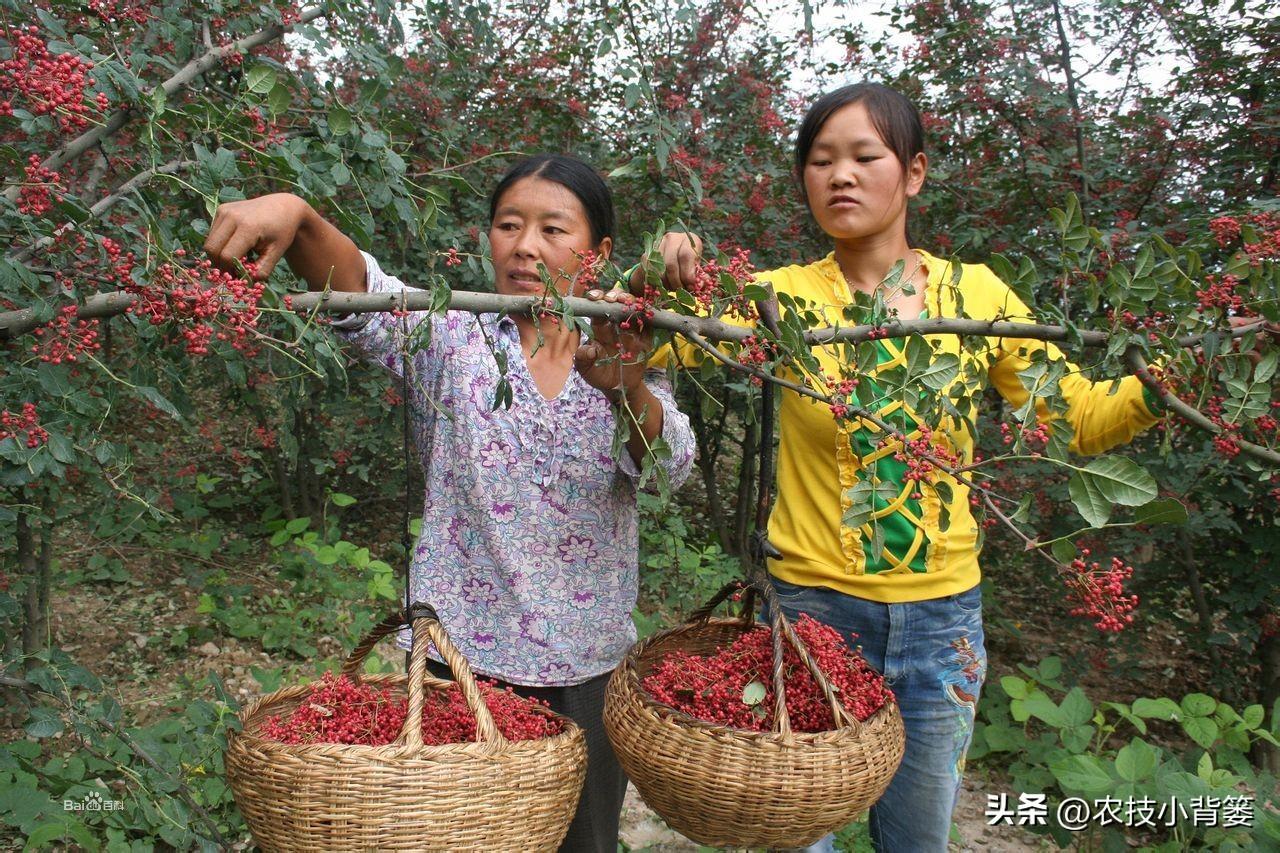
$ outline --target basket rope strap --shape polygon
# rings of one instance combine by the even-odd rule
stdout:
[[[409,375],[407,305],[407,290],[401,290],[401,354],[402,455],[404,466],[404,492],[402,509],[401,542],[404,552],[404,607],[410,608],[412,600],[410,589],[413,544],[410,539],[409,526],[409,518],[411,498],[410,441],[410,421],[409,410],[410,402],[408,380]],[[412,618],[406,620],[411,627]]]
[[[761,431],[758,454],[758,492],[755,523],[751,536],[746,588],[756,592],[768,604],[773,652],[773,667],[772,676],[775,699],[775,728],[786,737],[792,732],[785,702],[784,656],[783,639],[795,649],[801,661],[811,673],[831,708],[835,725],[850,725],[857,731],[861,724],[840,702],[829,680],[818,666],[785,617],[767,571],[767,559],[780,557],[781,553],[768,541],[767,528],[772,503],[775,419],[774,402],[775,388],[773,383],[765,381],[762,388],[760,421]],[[768,297],[755,303],[761,321],[777,341],[781,337],[779,303],[771,285],[766,284]],[[727,587],[709,604],[712,609],[731,592]],[[746,605],[754,607],[755,596],[748,594]]]

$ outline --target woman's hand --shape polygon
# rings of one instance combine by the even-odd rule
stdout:
[[[575,367],[587,383],[600,390],[616,405],[623,397],[634,398],[643,390],[647,357],[652,346],[652,332],[641,321],[638,316],[629,321],[630,328],[623,329],[613,321],[597,317],[592,320],[592,338],[584,342],[575,353]],[[606,293],[599,290],[587,291],[588,300],[631,305],[636,298],[618,286]]]
[[[1238,329],[1253,326],[1257,326],[1254,346],[1245,354],[1255,366],[1260,363],[1262,356],[1260,350],[1271,344],[1280,342],[1280,324],[1269,322],[1264,322],[1263,318],[1231,316],[1229,320],[1230,327],[1233,332]]]
[[[203,248],[215,265],[228,272],[238,273],[240,261],[252,251],[257,255],[255,278],[265,280],[279,260],[292,245],[300,227],[312,209],[302,198],[288,193],[278,193],[240,201],[227,202],[218,206]]]
[[[315,211],[306,201],[296,195],[279,193],[219,205],[203,248],[216,266],[238,275],[240,262],[251,252],[257,253],[254,278],[265,281],[282,256],[286,257],[294,274],[307,280],[310,290],[361,292],[366,290],[366,271],[364,259],[354,243]]]
[[[695,233],[666,232],[661,238],[657,247],[663,259],[662,282],[668,290],[691,289],[695,283],[696,269],[702,258],[703,242]],[[642,265],[632,275],[629,283],[633,293],[643,293],[646,275]]]

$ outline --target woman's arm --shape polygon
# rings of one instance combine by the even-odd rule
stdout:
[[[1064,362],[1064,372],[1057,380],[1062,399],[1067,403],[1066,413],[1052,413],[1041,397],[1035,401],[1037,419],[1045,424],[1064,419],[1074,431],[1069,445],[1071,451],[1085,455],[1095,455],[1131,441],[1139,434],[1161,420],[1160,412],[1153,410],[1154,402],[1136,375],[1114,380],[1091,381],[1051,342],[1004,338],[995,340],[996,357],[989,370],[990,380],[1005,399],[1016,408],[1024,406],[1031,394],[1019,373],[1027,370],[1042,351],[1044,363]],[[1035,322],[1032,312],[995,274],[983,267],[977,267],[991,280],[981,282],[997,299],[989,316],[1002,315],[1013,321]]]
[[[219,205],[204,246],[206,252],[215,265],[230,272],[238,272],[238,263],[252,251],[257,255],[255,278],[265,280],[281,257],[285,257],[294,273],[307,281],[310,291],[324,290],[326,286],[335,291],[366,292],[366,267],[363,257],[353,241],[322,217],[302,198],[286,192]]]

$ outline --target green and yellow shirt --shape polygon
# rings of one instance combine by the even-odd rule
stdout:
[[[860,420],[837,419],[825,404],[785,389],[781,396],[776,501],[769,521],[769,538],[783,556],[770,562],[770,571],[783,580],[804,586],[825,586],[863,598],[888,603],[933,599],[966,591],[980,582],[978,526],[969,505],[969,488],[940,470],[934,479],[947,482],[950,492],[902,480],[906,465],[892,458],[902,445],[894,440],[881,446],[879,428]],[[1125,443],[1158,421],[1136,377],[1093,383],[1070,363],[1058,386],[1069,407],[1064,417],[1074,430],[1069,449],[1088,456]],[[952,264],[920,251],[927,273],[926,310],[930,316],[956,317],[958,303],[968,318],[1035,322],[1030,309],[987,266],[964,264],[957,282]],[[1029,395],[1017,374],[1030,366],[1033,352],[1044,350],[1050,361],[1064,358],[1054,343],[990,337],[986,352],[965,351],[956,335],[931,335],[925,337],[940,353],[952,353],[961,359],[961,370],[953,383],[965,383],[965,394],[979,395],[983,376],[1016,408],[1025,404]],[[853,298],[833,254],[820,261],[761,273],[757,279],[807,304],[832,325],[847,325],[842,312]],[[896,498],[875,492],[872,518],[881,528],[885,544],[879,561],[869,560],[870,521],[858,528],[841,523],[852,502],[849,491],[867,475],[896,486]],[[932,437],[935,444],[952,450],[964,464],[973,460],[973,422],[947,416]],[[918,417],[897,399],[878,410],[880,418],[897,424],[911,439],[920,437]],[[879,372],[904,362],[903,339],[879,341],[878,365],[861,379],[874,383]],[[840,377],[839,346],[813,348],[825,374]],[[702,353],[683,340],[676,349],[681,364],[699,363]],[[652,363],[662,367],[672,359],[670,346],[657,351]],[[1036,400],[1040,420],[1053,422],[1043,400]],[[944,494],[949,523],[941,529]],[[965,364],[981,358],[983,365]]]

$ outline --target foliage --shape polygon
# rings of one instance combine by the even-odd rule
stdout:
[[[1060,846],[1084,845],[1086,849],[1114,849],[1117,843],[1140,843],[1153,850],[1265,848],[1280,839],[1280,822],[1275,817],[1276,777],[1250,764],[1248,750],[1259,740],[1275,744],[1280,728],[1275,708],[1268,726],[1263,706],[1254,703],[1238,712],[1229,705],[1197,691],[1177,700],[1165,697],[1139,698],[1131,703],[1090,700],[1081,687],[1064,685],[1062,660],[1050,656],[1034,667],[1019,663],[1022,676],[1007,675],[985,695],[968,760],[989,763],[1005,760],[1012,794],[1047,795],[1047,821],[1029,823],[1033,831],[1049,833]],[[1116,821],[1092,820],[1083,835],[1056,822],[1056,804],[1072,796],[1093,803],[1104,799],[1117,816]],[[1222,800],[1251,797],[1249,825],[1230,826],[1220,815]],[[1154,818],[1155,809],[1178,802],[1188,815],[1197,807],[1203,810],[1213,797],[1214,819]],[[1150,815],[1144,812],[1144,803],[1152,806]]]
[[[1275,474],[1239,452],[1240,439],[1274,445],[1274,350],[1256,361],[1226,345],[1229,317],[1246,312],[1277,320],[1276,71],[1265,6],[1257,0],[1156,9],[1136,2],[927,0],[886,4],[883,28],[827,24],[839,7],[792,2],[770,15],[734,0],[679,0],[645,9],[628,4],[454,3],[288,4],[0,1],[0,166],[9,179],[1,204],[0,312],[29,308],[41,328],[0,338],[0,612],[5,630],[4,671],[57,690],[31,706],[32,737],[0,749],[5,825],[41,844],[189,846],[216,842],[178,792],[183,787],[228,838],[243,833],[216,768],[219,739],[237,705],[214,683],[189,683],[172,717],[137,727],[104,686],[59,651],[50,597],[136,581],[130,555],[159,555],[199,594],[193,620],[166,638],[174,655],[229,637],[268,651],[280,666],[258,670],[263,690],[331,666],[397,594],[397,511],[407,473],[399,462],[399,392],[382,374],[349,363],[319,319],[286,308],[296,283],[279,271],[256,296],[199,268],[195,255],[218,203],[274,191],[295,191],[412,285],[487,290],[486,191],[517,153],[551,149],[580,154],[607,171],[620,208],[619,266],[649,250],[659,221],[700,232],[732,257],[744,245],[758,269],[813,259],[827,249],[795,198],[788,133],[817,90],[860,77],[889,80],[918,100],[928,123],[931,178],[913,213],[913,232],[929,250],[990,263],[1045,322],[1112,335],[1101,351],[1064,345],[1096,376],[1119,374],[1127,345],[1165,359],[1166,379],[1228,433],[1215,439],[1174,422],[1121,457],[1086,462],[1069,455],[1061,428],[1042,446],[1030,423],[1035,403],[1058,409],[1061,363],[1035,362],[1022,375],[1031,401],[1014,412],[970,394],[931,393],[980,382],[912,336],[905,365],[852,395],[850,405],[915,402],[927,420],[977,411],[984,458],[969,475],[1012,500],[999,505],[1039,548],[987,522],[986,561],[1003,582],[1045,584],[1043,553],[1068,564],[1084,548],[1131,564],[1145,624],[1186,624],[1194,655],[1212,656],[1219,689],[1236,706],[1270,705],[1280,596],[1268,572],[1277,549]],[[752,472],[760,451],[756,387],[741,375],[710,366],[682,377],[681,400],[697,426],[703,477],[670,504],[643,494],[641,633],[689,613],[735,573],[754,511]],[[1242,763],[1242,739],[1269,740],[1223,711],[1207,760],[1149,741],[1158,769],[1250,784],[1263,778]],[[1111,774],[1124,748],[1102,729],[1149,719],[1100,702],[1088,745],[1036,714],[1024,730]],[[117,290],[139,293],[165,323],[135,313],[78,325],[65,308]],[[155,287],[185,280],[187,270],[238,328],[211,323]],[[55,804],[93,791],[129,797],[125,812],[62,813]],[[1016,729],[989,688],[978,751],[1003,760],[990,732]],[[783,340],[800,375],[808,369],[798,305]],[[1066,794],[1045,751],[1020,771]],[[883,301],[867,300],[848,321],[889,324]],[[1200,352],[1173,357],[1181,334],[1206,334]],[[123,730],[164,769],[138,765]],[[1069,693],[1038,675],[1027,696]],[[863,366],[870,346],[849,344],[847,363]]]

